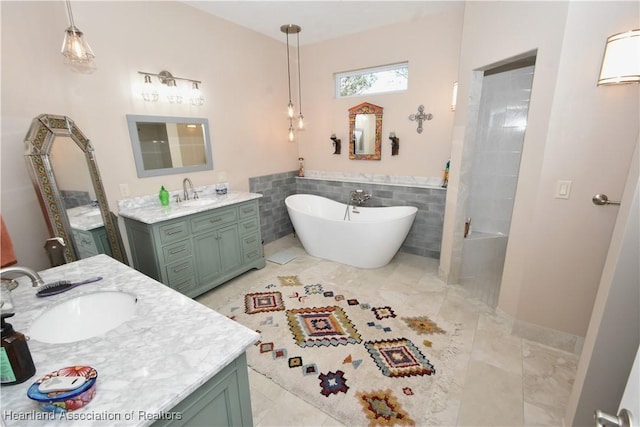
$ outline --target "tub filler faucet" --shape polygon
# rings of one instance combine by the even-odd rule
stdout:
[[[361,213],[356,209],[363,204],[371,198],[371,194],[366,192],[361,189],[356,189],[358,190],[351,191],[346,210],[343,220],[347,219],[350,220],[350,212],[349,207],[352,206],[352,212],[356,214]]]
[[[371,194],[369,193],[364,192],[364,190],[359,189],[351,192],[350,199],[354,206],[360,206],[364,203],[371,198]]]

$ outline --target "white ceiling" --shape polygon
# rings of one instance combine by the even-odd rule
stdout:
[[[312,1],[308,0],[288,1],[264,1],[246,0],[224,1],[210,0],[208,1],[183,1],[183,3],[283,42],[286,36],[280,30],[280,26],[287,24],[295,24],[301,26],[300,45],[314,43],[396,23],[409,21],[456,7],[462,7],[463,1],[448,0],[438,1],[434,0],[392,1]]]

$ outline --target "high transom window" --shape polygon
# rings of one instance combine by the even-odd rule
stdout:
[[[403,91],[407,90],[409,69],[408,62],[406,62],[339,73],[335,73],[335,82],[336,98],[346,97],[389,92]]]

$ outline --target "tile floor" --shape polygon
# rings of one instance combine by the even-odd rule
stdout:
[[[343,266],[338,269],[346,278],[359,277],[370,281],[381,276],[410,287],[412,293],[422,294],[423,298],[438,315],[454,322],[463,322],[465,326],[465,344],[455,372],[459,389],[453,390],[444,410],[444,419],[450,420],[450,425],[467,426],[562,426],[565,407],[569,397],[578,361],[578,356],[512,335],[512,320],[498,314],[486,304],[474,299],[460,286],[446,285],[437,278],[438,260],[402,253],[398,253],[390,264],[380,269],[364,270]],[[277,426],[340,426],[340,422],[304,401],[250,368],[249,373],[254,425],[258,427]],[[326,269],[328,262],[307,255],[292,234],[265,246],[265,257],[282,250],[295,251],[299,256],[289,263],[281,265],[270,262],[261,270],[253,270],[197,298],[196,300],[216,310],[251,287],[263,276],[300,274],[309,269]]]

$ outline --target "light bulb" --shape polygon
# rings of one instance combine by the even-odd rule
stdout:
[[[288,138],[290,142],[293,142],[294,140],[294,129],[292,125],[290,125],[288,133]]]
[[[290,101],[289,100],[288,107],[288,114],[289,118],[293,118],[294,116],[294,107],[292,102]]]
[[[145,81],[143,85],[142,93],[141,93],[144,100],[150,102],[154,102],[158,101],[158,93],[155,89],[152,83],[150,75],[145,75]]]
[[[298,129],[302,130],[304,127],[304,118],[302,114],[301,112],[298,118]]]
[[[190,99],[193,106],[199,106],[203,105],[204,101],[201,90],[199,89],[198,84],[197,82],[192,82],[192,87]]]
[[[173,80],[169,82],[168,94],[167,97],[169,102],[173,104],[175,103],[180,104],[181,104],[183,98],[176,84],[175,80]]]
[[[90,63],[94,60],[95,56],[87,42],[83,38],[83,33],[73,25],[65,30],[65,35],[61,51],[62,55],[71,63],[84,64]]]

